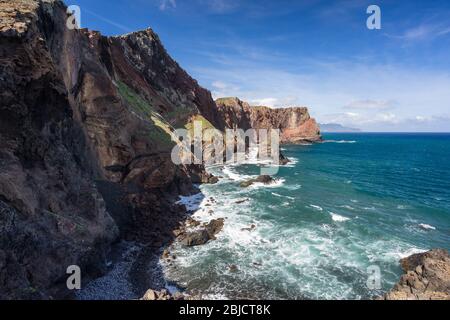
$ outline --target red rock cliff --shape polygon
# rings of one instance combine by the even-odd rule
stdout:
[[[105,256],[112,242],[122,238],[143,242],[157,248],[172,238],[171,232],[184,217],[182,210],[173,204],[175,196],[192,192],[192,183],[208,182],[211,178],[201,166],[176,166],[170,160],[170,152],[175,143],[172,134],[174,128],[186,127],[194,117],[222,130],[227,127],[258,128],[272,127],[281,129],[283,142],[315,141],[320,138],[317,127],[304,108],[272,110],[265,108],[250,108],[241,102],[231,105],[220,103],[218,109],[209,91],[199,86],[167,53],[156,34],[150,29],[118,37],[105,37],[97,32],[86,30],[69,30],[66,26],[66,6],[59,0],[0,0],[0,299],[65,297],[68,293],[65,284],[67,266],[76,264],[89,271],[85,278],[99,276],[105,269]]]
[[[280,129],[281,134],[280,141],[283,143],[291,143],[314,142],[321,140],[320,129],[318,125],[314,119],[310,117],[308,109],[304,107],[278,108],[274,109],[263,106],[251,106],[247,103],[242,101],[237,98],[222,98],[215,101],[228,128],[240,128],[246,130],[250,128],[259,129],[267,129],[271,128]]]

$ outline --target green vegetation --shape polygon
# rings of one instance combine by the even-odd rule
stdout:
[[[197,121],[201,122],[202,128],[202,130],[211,129],[215,129],[215,127],[205,118],[201,115],[195,115],[191,117],[190,121],[186,124],[185,123],[185,128],[190,131],[191,134],[193,134],[194,124],[195,121]]]
[[[172,130],[170,125],[160,114],[155,111],[148,101],[144,99],[132,89],[124,83],[119,81],[117,85],[119,93],[133,111],[143,116],[145,120],[148,120],[147,133],[154,148],[161,151],[169,151],[173,146],[176,140],[172,133]]]
[[[144,115],[150,117],[153,111],[152,107],[149,103],[133,90],[124,83],[119,80],[117,84],[119,93],[134,110],[135,111]]]

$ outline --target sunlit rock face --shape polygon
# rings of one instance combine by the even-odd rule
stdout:
[[[307,108],[303,107],[275,108],[271,108],[263,106],[251,106],[247,103],[242,101],[237,98],[221,98],[216,100],[217,106],[228,128],[241,128],[246,130],[250,128],[259,129],[279,129],[281,134],[280,139],[281,143],[291,143],[316,142],[321,140],[320,129],[318,125],[314,119],[310,117],[309,113]]]

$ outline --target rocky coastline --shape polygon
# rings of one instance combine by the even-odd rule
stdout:
[[[226,222],[218,219],[202,224],[188,217],[190,209],[179,203],[179,197],[198,193],[197,184],[216,183],[221,178],[210,175],[203,165],[176,165],[171,161],[170,152],[180,142],[173,132],[177,128],[191,128],[193,121],[200,121],[207,127],[223,131],[228,128],[253,129],[280,129],[282,143],[321,142],[320,128],[305,107],[274,109],[262,106],[251,106],[237,98],[225,98],[214,101],[209,91],[201,86],[169,56],[157,35],[150,29],[115,37],[106,37],[95,31],[67,28],[67,8],[60,0],[0,0],[0,299],[128,299],[161,300],[199,298],[198,293],[169,293],[159,263],[160,257],[169,263],[176,258],[170,252],[170,245],[177,241],[187,246],[202,245],[214,240]],[[448,297],[448,278],[435,271],[434,267],[448,275],[448,256],[439,251],[404,264],[408,275],[386,298],[425,298]],[[78,296],[66,286],[67,268],[71,265],[81,266],[84,291]],[[271,183],[266,176],[243,184],[245,188],[254,183]],[[428,295],[428,287],[438,293]],[[281,155],[282,164],[289,161]]]
[[[145,261],[175,239],[173,232],[186,218],[185,209],[176,203],[179,196],[196,193],[195,184],[218,182],[216,178],[207,173],[203,165],[175,165],[170,158],[170,152],[179,141],[172,135],[175,128],[189,128],[194,120],[200,121],[208,127],[222,131],[235,124],[226,122],[210,92],[202,87],[170,57],[156,34],[150,29],[115,37],[105,37],[98,32],[85,29],[68,29],[66,23],[69,18],[64,2],[56,0],[0,0],[0,162],[0,299],[57,299],[74,297],[65,284],[67,266],[78,265],[83,271],[83,286],[110,271],[109,260],[112,251],[124,241],[137,243],[145,249],[139,254]],[[298,108],[298,114],[308,119],[306,108]],[[141,268],[137,262],[133,270]]]

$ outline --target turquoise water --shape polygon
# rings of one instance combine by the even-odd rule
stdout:
[[[450,134],[326,134],[326,143],[307,146],[284,146],[283,151],[293,162],[279,170],[277,183],[269,186],[258,185],[243,189],[239,187],[239,182],[259,174],[259,165],[251,164],[214,169],[215,173],[223,177],[218,185],[202,186],[202,194],[187,200],[200,206],[193,216],[202,222],[221,217],[226,219],[224,229],[217,240],[200,247],[186,248],[176,245],[173,251],[178,256],[173,266],[165,268],[167,278],[191,290],[200,290],[211,298],[290,299],[369,299],[390,289],[402,273],[398,261],[401,257],[438,247],[450,249]],[[370,266],[379,267],[381,288],[367,287]],[[229,270],[230,264],[237,265],[238,271]],[[210,196],[217,201],[208,205]],[[243,230],[254,224],[253,231]],[[248,200],[242,203],[235,203],[240,200]]]

